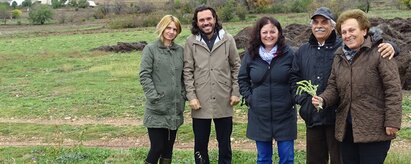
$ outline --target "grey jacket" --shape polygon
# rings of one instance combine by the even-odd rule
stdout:
[[[183,48],[175,43],[169,49],[163,45],[159,39],[153,43],[148,45],[144,48],[140,66],[140,82],[143,88],[146,99],[144,118],[144,126],[151,128],[166,128],[172,130],[176,130],[183,122],[183,114],[185,103],[185,94],[182,75],[183,67]]]
[[[220,30],[217,38],[211,51],[199,35],[192,35],[187,39],[184,50],[184,81],[188,100],[198,99],[202,108],[198,110],[192,110],[191,114],[193,118],[202,118],[206,119],[217,118],[232,117],[233,113],[233,109],[230,103],[230,96],[240,96],[239,92],[239,88],[237,80],[240,65],[240,61],[235,42],[232,36],[227,33],[223,30]]]

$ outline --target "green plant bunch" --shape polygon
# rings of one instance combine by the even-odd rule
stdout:
[[[298,84],[298,85],[296,93],[298,95],[300,95],[304,92],[306,92],[310,95],[314,97],[315,95],[316,97],[316,93],[318,86],[319,85],[313,85],[311,82],[311,80],[302,80],[296,83]],[[321,110],[322,108],[322,103],[320,103],[319,108],[318,106],[317,111]]]
[[[51,7],[47,6],[49,5],[37,4],[39,5],[35,5],[29,13],[29,19],[31,20],[33,24],[41,24],[41,25],[50,20],[52,20],[53,16],[53,12],[51,8]]]

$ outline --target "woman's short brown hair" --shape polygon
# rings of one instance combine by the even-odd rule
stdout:
[[[336,29],[339,34],[341,34],[341,24],[347,20],[353,18],[351,19],[356,19],[361,29],[362,30],[366,30],[368,33],[368,31],[371,26],[371,24],[368,19],[366,15],[366,13],[361,10],[357,9],[352,9],[354,10],[348,10],[341,13],[337,20]]]

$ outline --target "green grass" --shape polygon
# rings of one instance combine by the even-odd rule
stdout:
[[[128,138],[146,135],[147,131],[143,126],[124,126],[102,125],[95,124],[77,125],[43,125],[39,124],[17,123],[0,123],[0,136],[7,138],[11,137],[18,140],[25,140],[28,138],[36,138],[41,140],[46,143],[59,143],[64,139],[68,139],[77,143],[80,143],[84,141],[97,140],[101,139]]]
[[[141,53],[113,54],[95,52],[83,54],[73,53],[59,53],[55,53],[37,54],[37,56],[28,57],[18,54],[12,55],[0,54],[1,62],[1,86],[0,98],[2,102],[0,106],[0,114],[3,117],[27,117],[60,118],[68,116],[75,116],[79,117],[83,116],[102,117],[136,117],[142,114],[142,105],[144,101],[142,89],[139,85],[137,74],[140,57]]]
[[[11,147],[0,148],[0,162],[3,163],[82,163],[86,164],[93,163],[134,163],[142,164],[145,159],[148,150],[144,148],[121,149],[119,150],[99,148],[71,147],[73,148],[53,147],[27,147],[23,148]],[[233,150],[233,164],[250,164],[255,163],[256,155],[254,152],[246,152]],[[184,164],[194,163],[193,152],[184,150],[175,150],[173,154],[173,163]],[[301,151],[296,151],[296,164],[301,164],[305,163],[305,152]],[[210,150],[210,159],[211,163],[216,163],[218,156],[218,151],[213,149],[214,150]],[[275,152],[273,160],[278,161],[277,155]]]
[[[403,113],[407,114],[411,113],[411,95],[404,95],[403,98],[402,102]]]
[[[79,146],[77,147],[67,147],[69,148],[54,146],[56,147],[12,147],[0,148],[0,162],[3,163],[77,163],[81,164],[108,163],[125,163],[142,164],[148,151],[147,148],[116,149],[94,148],[88,148]],[[233,164],[253,164],[256,160],[256,155],[254,152],[250,152],[234,150],[233,153]],[[194,163],[193,152],[186,150],[175,150],[173,154],[173,163],[182,164]],[[409,152],[389,152],[385,162],[387,164],[401,164],[409,162]],[[295,164],[305,164],[305,151],[295,151]],[[214,149],[210,151],[210,159],[211,163],[216,163],[218,155],[218,151]],[[275,150],[273,161],[278,161],[278,156]]]

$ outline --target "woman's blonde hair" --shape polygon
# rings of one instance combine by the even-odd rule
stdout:
[[[177,33],[176,38],[181,32],[181,25],[179,19],[177,17],[170,15],[165,15],[159,22],[156,27],[156,32],[161,41],[164,42],[164,38],[163,35],[162,35],[168,25],[172,22],[174,22],[176,26],[177,30]]]

